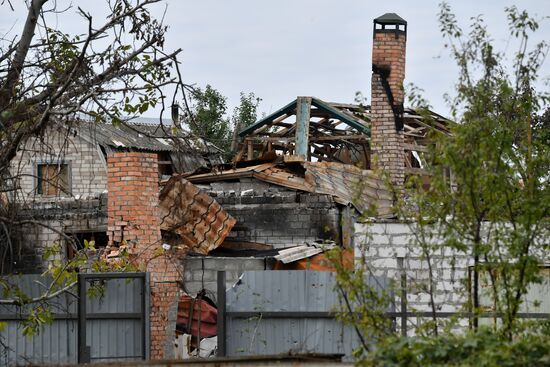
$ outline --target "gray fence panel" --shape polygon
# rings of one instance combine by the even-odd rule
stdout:
[[[87,299],[86,310],[88,317],[86,328],[86,339],[91,347],[90,356],[92,361],[109,361],[132,360],[140,359],[143,352],[142,337],[142,324],[140,320],[128,318],[133,316],[137,318],[142,311],[141,293],[143,278],[131,278],[129,279],[105,279],[97,280],[104,292],[101,296]],[[100,319],[93,319],[93,314],[110,314],[114,316],[108,320]]]
[[[7,327],[0,333],[0,337],[5,344],[7,348],[0,348],[0,365],[33,364],[75,363],[77,359],[77,348],[76,344],[77,324],[75,314],[78,301],[74,295],[66,293],[53,298],[48,302],[51,312],[63,318],[57,318],[50,324],[44,326],[40,333],[31,337],[23,336],[23,328],[20,323],[20,318],[24,318],[26,313],[37,305],[29,305],[21,308],[7,305],[0,305],[0,321],[7,322]],[[31,297],[38,297],[48,288],[52,279],[48,277],[43,277],[39,274],[30,274],[26,275],[4,277],[9,283],[17,285],[23,293]],[[0,293],[3,289],[0,285]]]
[[[284,353],[312,353],[352,355],[352,350],[359,346],[359,340],[352,326],[342,324],[327,314],[340,309],[334,274],[329,272],[303,271],[252,271],[244,273],[238,282],[226,292],[226,355],[231,356],[256,355],[272,355]],[[377,285],[381,289],[387,289],[388,284],[386,278],[370,278],[369,283]]]
[[[99,280],[103,286],[102,297],[86,297],[86,334],[92,362],[102,362],[110,360],[123,361],[140,359],[144,354],[143,348],[144,326],[148,316],[144,314],[143,292],[146,292],[144,285],[145,277],[128,279],[120,278],[113,279],[105,278]],[[78,307],[77,292],[76,288],[70,292],[56,297],[47,303],[55,317],[53,324],[45,325],[38,334],[31,337],[24,336],[21,320],[34,305],[22,307],[0,305],[0,321],[7,322],[7,327],[0,333],[0,337],[6,347],[0,346],[0,366],[35,364],[69,364],[78,362]],[[27,296],[36,297],[44,293],[52,280],[37,274],[3,277],[11,283],[16,284]],[[0,295],[2,290],[0,285]]]

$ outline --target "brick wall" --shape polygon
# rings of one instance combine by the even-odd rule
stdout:
[[[394,184],[401,185],[404,180],[404,158],[403,131],[396,131],[394,114],[382,83],[380,75],[373,72],[371,83],[371,119],[372,123],[371,140],[371,146],[373,154],[375,167],[382,169],[388,173],[391,180]],[[402,32],[374,31],[372,63],[379,67],[387,67],[391,70],[388,79],[394,99],[394,105],[402,104],[404,97],[403,83],[405,75],[405,63],[406,35]]]
[[[294,190],[252,179],[243,179],[233,182],[214,182],[208,185],[198,185],[213,197],[237,222],[228,237],[229,239],[270,244],[277,248],[287,247],[306,242],[312,242],[318,239],[332,239],[338,241],[340,237],[340,210],[330,195],[311,194]]]
[[[181,273],[177,261],[171,257],[169,253],[162,253],[161,246],[160,220],[158,206],[158,158],[156,154],[133,152],[113,153],[108,156],[108,188],[109,192],[108,209],[108,232],[110,244],[115,245],[125,241],[131,252],[137,256],[137,262],[142,269],[150,272],[151,286],[151,305],[150,316],[151,338],[151,359],[165,359],[173,357],[173,346],[175,335],[175,327],[179,289],[178,281]]]

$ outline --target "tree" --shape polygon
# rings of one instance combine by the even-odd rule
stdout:
[[[513,41],[517,42],[519,49],[512,57],[512,69],[506,69],[506,54],[496,51],[481,17],[475,17],[468,33],[462,30],[448,5],[443,2],[439,16],[441,30],[447,41],[447,46],[458,66],[459,73],[455,96],[448,98],[455,123],[450,126],[451,135],[432,135],[434,143],[426,157],[430,164],[430,186],[427,191],[420,180],[410,179],[404,189],[393,190],[400,199],[397,207],[400,218],[409,223],[414,236],[412,246],[420,250],[430,272],[426,287],[430,298],[433,320],[415,331],[421,336],[413,338],[404,338],[390,332],[380,319],[387,300],[378,296],[361,278],[361,272],[339,274],[339,281],[349,304],[359,303],[358,313],[345,316],[355,323],[362,335],[375,335],[379,342],[376,350],[362,361],[370,365],[499,365],[508,357],[507,363],[544,364],[550,361],[548,323],[528,324],[517,317],[529,285],[541,280],[539,266],[549,258],[550,218],[550,150],[545,129],[549,99],[548,93],[536,90],[541,65],[548,51],[548,45],[544,42],[531,46],[529,36],[538,29],[538,21],[514,7],[505,8]],[[442,251],[473,258],[473,277],[471,287],[464,283],[463,293],[471,293],[471,305],[465,305],[464,311],[473,311],[471,332],[464,336],[453,336],[450,330],[456,325],[456,318],[444,322],[437,318],[437,305],[434,297],[437,257]],[[489,329],[479,326],[479,313],[492,311],[496,317]],[[362,259],[360,266],[369,267],[368,259]]]
[[[184,93],[188,88],[180,77],[177,56],[181,50],[165,51],[164,44],[167,27],[151,15],[151,6],[160,0],[106,0],[105,5],[109,11],[109,16],[101,21],[80,7],[63,9],[58,3],[45,0],[26,1],[27,18],[19,34],[12,38],[0,37],[0,176],[2,180],[0,196],[0,243],[3,262],[7,255],[17,252],[11,239],[13,228],[27,224],[47,226],[47,224],[19,218],[17,214],[18,203],[10,200],[10,195],[4,195],[15,187],[9,183],[18,181],[18,173],[11,170],[10,163],[27,139],[39,136],[56,124],[67,126],[82,118],[117,124],[144,112],[157,105],[161,105],[160,122],[168,100],[162,90],[170,85],[174,91],[172,104],[177,94]],[[52,285],[39,297],[29,298],[3,279],[0,280],[4,290],[0,303],[21,305],[47,302],[51,297],[72,287],[76,279],[76,269],[87,260],[86,251],[94,246],[87,243],[86,248],[69,262],[56,261],[47,272],[53,279]],[[75,12],[85,21],[87,31],[83,34],[67,34],[49,25],[55,17],[69,17]],[[27,325],[33,332],[46,318],[36,313]],[[0,2],[3,11],[16,12],[11,0]],[[55,245],[46,254],[55,251]],[[60,236],[67,236],[58,230]]]
[[[229,121],[226,116],[227,108],[226,98],[220,92],[208,85],[205,89],[195,88],[192,93],[192,105],[191,109],[192,115],[190,126],[191,131],[198,136],[211,142],[226,152],[229,150],[231,139],[231,131]]]
[[[261,101],[261,98],[255,96],[253,92],[246,94],[242,91],[240,94],[240,102],[239,106],[235,107],[232,118],[233,128],[233,135],[231,151],[234,152],[238,149],[239,139],[238,132],[257,121],[257,110],[258,106]]]

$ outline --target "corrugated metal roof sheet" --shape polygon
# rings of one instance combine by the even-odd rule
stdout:
[[[279,250],[278,255],[274,256],[275,259],[280,261],[286,264],[303,259],[311,257],[320,253],[323,253],[324,251],[334,247],[335,243],[323,245],[324,244],[307,244]]]
[[[199,138],[188,132],[166,125],[140,124],[136,124],[129,122],[116,126],[112,124],[91,122],[80,120],[77,125],[79,132],[89,139],[105,147],[110,147],[116,149],[133,149],[150,151],[167,152],[175,151],[205,153],[218,153],[221,151],[212,144],[201,138]]]
[[[194,252],[205,254],[217,247],[222,243],[236,222],[214,199],[191,183],[180,177],[174,176],[165,185],[160,195],[161,229],[175,233],[181,238],[183,246]]]
[[[383,181],[377,177],[373,171],[361,169],[352,165],[330,162],[304,162],[303,164],[306,170],[305,175],[305,180],[315,187],[315,192],[331,195],[339,199],[342,204],[351,204],[355,206],[359,212],[364,213],[375,206],[379,217],[391,215],[392,211],[393,199],[392,195],[385,186]]]

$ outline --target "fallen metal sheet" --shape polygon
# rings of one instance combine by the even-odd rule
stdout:
[[[364,170],[352,165],[330,162],[304,162],[303,164],[306,170],[305,175],[305,180],[312,186],[316,188],[314,192],[324,194],[332,195],[339,200],[335,200],[343,205],[351,204],[361,213],[366,213],[371,209],[376,208],[377,215],[383,217],[392,215],[393,197],[391,193],[385,186],[383,181],[377,177],[375,173],[369,170]]]
[[[293,262],[301,259],[308,258],[315,255],[323,252],[323,249],[306,245],[280,250],[278,255],[275,256],[275,259],[280,261],[285,264]]]
[[[161,192],[159,205],[161,218],[161,229],[176,234],[180,237],[184,247],[196,253],[206,254],[221,245],[237,221],[227,213],[212,197],[181,177],[173,176],[166,184]]]
[[[217,309],[211,305],[206,300],[199,298],[193,298],[188,295],[182,295],[178,303],[177,319],[176,324],[176,331],[179,333],[186,333],[191,335],[196,338],[208,338],[217,335]]]
[[[303,259],[312,257],[325,251],[333,248],[337,246],[333,241],[326,243],[321,243],[315,242],[283,249],[279,250],[278,255],[274,256],[275,259],[280,261],[285,264],[289,263]]]
[[[352,270],[354,267],[354,256],[353,249],[346,249],[340,253],[339,258],[328,258],[325,252],[314,255],[310,257],[291,262],[286,264],[281,261],[275,262],[272,270],[304,270],[323,271],[336,272],[337,270],[335,266],[338,262],[343,268]]]

